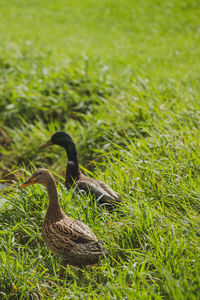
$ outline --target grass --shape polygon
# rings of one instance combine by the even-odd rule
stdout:
[[[103,240],[110,254],[96,266],[79,271],[72,267],[67,268],[65,279],[59,277],[60,260],[52,255],[42,240],[40,232],[48,202],[46,191],[39,185],[20,191],[16,182],[1,192],[0,231],[0,299],[77,299],[195,299],[199,299],[200,274],[199,257],[199,215],[200,211],[199,194],[200,139],[199,126],[199,21],[200,9],[198,1],[134,1],[103,1],[99,4],[90,0],[84,2],[59,0],[55,3],[47,1],[33,1],[27,4],[25,0],[9,1],[0,4],[0,40],[0,175],[3,180],[23,181],[35,168],[43,166],[54,172],[63,209],[70,216],[88,224],[99,238]],[[38,146],[49,138],[57,130],[64,130],[72,136],[77,146],[81,167],[92,176],[104,181],[119,193],[124,202],[119,213],[108,214],[105,210],[101,213],[88,205],[89,198],[79,196],[72,199],[72,192],[66,192],[62,179],[65,175],[66,154],[58,147],[39,152]]]

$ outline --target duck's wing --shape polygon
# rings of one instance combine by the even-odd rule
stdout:
[[[42,235],[48,247],[55,253],[59,255],[63,255],[65,253],[72,251],[79,251],[76,249],[84,247],[88,248],[93,247],[97,249],[97,251],[101,251],[102,248],[101,243],[97,238],[89,227],[85,224],[79,221],[74,220],[67,217],[53,223],[44,225],[42,229]]]
[[[98,182],[102,189],[103,189],[112,197],[118,202],[122,202],[122,201],[118,196],[116,192],[111,189],[108,185],[103,182],[99,180],[98,181]]]
[[[88,243],[92,242],[97,241],[97,238],[90,228],[85,224],[82,222],[69,218],[65,218],[61,220],[52,225],[54,229],[55,231],[56,229],[57,234],[64,237],[73,242],[78,243]]]
[[[100,181],[88,178],[87,180],[78,180],[76,183],[77,188],[76,191],[79,190],[84,190],[87,194],[90,193],[97,198],[100,204],[107,204],[111,206],[116,205],[114,204],[122,202],[121,200],[113,190],[108,186],[104,183]]]

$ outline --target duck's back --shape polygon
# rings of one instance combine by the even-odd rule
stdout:
[[[103,182],[102,181],[91,178],[88,177],[82,174],[81,174],[80,178],[76,182],[77,189],[78,191],[81,190],[85,191],[87,194],[90,193],[98,199],[99,199],[99,204],[107,204],[111,207],[115,206],[117,203],[121,203],[122,201],[114,191],[107,185]]]
[[[63,219],[52,222],[45,221],[42,228],[42,234],[43,238],[47,245],[50,250],[59,256],[63,258],[64,263],[79,266],[97,263],[104,252],[104,250],[101,244],[90,228],[85,224],[79,221],[74,220],[66,216]]]

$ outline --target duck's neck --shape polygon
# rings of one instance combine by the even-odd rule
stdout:
[[[46,215],[46,219],[50,220],[53,219],[58,218],[58,219],[62,218],[63,214],[63,212],[61,208],[59,203],[58,194],[55,183],[54,179],[51,177],[49,177],[49,178],[45,185],[47,189],[49,200],[49,206]]]
[[[69,162],[70,161],[77,162],[77,152],[76,147],[73,141],[72,142],[72,139],[70,143],[65,141],[66,142],[61,145],[64,147],[64,148],[67,154]]]
[[[68,189],[72,186],[74,182],[80,178],[81,171],[80,171],[78,163],[77,152],[76,147],[74,143],[71,143],[69,147],[69,145],[65,145],[64,147],[67,153],[68,158],[68,162],[66,172],[66,179],[65,184]]]
[[[71,189],[70,188],[74,183],[76,181],[80,178],[81,172],[79,168],[78,163],[77,161],[68,161],[66,172],[66,176],[65,185],[67,188],[67,189]]]

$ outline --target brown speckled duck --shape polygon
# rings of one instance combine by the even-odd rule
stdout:
[[[37,169],[27,181],[18,187],[23,188],[36,183],[39,183],[45,186],[47,190],[50,202],[48,208],[42,228],[42,236],[49,249],[57,255],[62,257],[64,267],[68,264],[81,267],[81,266],[94,264],[98,262],[105,252],[105,250],[100,242],[90,228],[82,222],[72,219],[65,215],[59,203],[58,195],[54,179],[51,173],[45,169]]]
[[[53,145],[58,145],[64,148],[67,154],[68,158],[66,173],[65,185],[67,189],[75,186],[76,187],[75,191],[84,190],[87,194],[91,193],[91,195],[98,199],[98,204],[103,205],[110,209],[114,208],[117,204],[122,202],[115,192],[107,185],[103,182],[86,176],[82,173],[79,167],[76,147],[71,137],[67,133],[60,131],[62,132],[57,132],[52,136],[50,140],[40,146],[40,148],[44,148]]]

